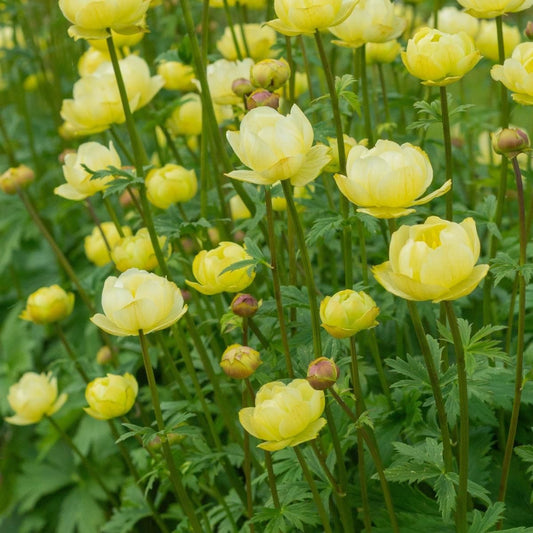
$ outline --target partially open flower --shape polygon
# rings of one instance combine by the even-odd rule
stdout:
[[[21,314],[19,318],[39,324],[47,324],[59,321],[69,316],[72,312],[74,304],[74,293],[68,293],[58,285],[54,285],[47,287],[42,287],[30,295],[27,300],[26,307]]]
[[[162,167],[153,169],[148,172],[145,182],[149,201],[154,205],[162,209],[168,209],[173,203],[186,202],[192,199],[196,193],[198,188],[198,183],[194,169],[189,170],[177,164],[167,164]]]
[[[517,128],[503,128],[492,134],[492,145],[495,152],[499,154],[504,155],[510,159],[518,156],[519,154],[524,153],[530,149],[530,141],[526,132]]]
[[[524,105],[533,105],[533,42],[526,42],[518,45],[513,51],[511,57],[505,60],[503,65],[494,65],[491,70],[491,75],[494,80],[502,82],[512,93],[512,97],[515,102]]]
[[[236,379],[244,379],[250,377],[262,363],[259,352],[249,347],[238,344],[233,344],[225,349],[221,359],[220,365],[227,376]]]
[[[250,81],[257,87],[273,91],[281,87],[287,82],[290,77],[291,71],[289,65],[285,59],[265,59],[252,66],[250,73]]]
[[[25,165],[19,165],[19,166],[10,168],[3,173],[0,177],[0,188],[4,193],[12,195],[17,193],[18,189],[25,187],[34,180],[35,176],[33,170]]]
[[[158,260],[147,228],[140,228],[134,236],[123,237],[113,248],[111,252],[111,257],[117,269],[121,272],[134,268],[150,271],[154,270],[158,265]],[[167,241],[167,237],[158,237],[159,246],[163,250]],[[171,250],[169,246],[167,253],[167,257],[171,255]]]
[[[339,368],[334,361],[325,357],[319,357],[311,362],[308,367],[307,380],[315,390],[324,390],[332,387],[336,382],[339,376],[340,372]]]
[[[89,407],[84,408],[85,412],[94,418],[100,420],[106,420],[124,415],[131,409],[135,401],[138,390],[138,384],[135,378],[132,374],[126,373],[122,376],[108,373],[106,377],[97,378],[89,383],[86,388],[85,395]]]
[[[245,294],[239,293],[234,298],[231,303],[231,308],[234,314],[239,316],[248,318],[254,315],[257,311],[259,307],[259,304],[256,298],[249,294]]]
[[[90,235],[86,236],[84,240],[84,249],[88,259],[97,266],[103,266],[112,260],[109,252],[108,245],[112,250],[122,239],[113,221],[102,222],[99,226],[94,227]],[[131,228],[127,226],[122,226],[122,230],[125,237],[132,236]]]

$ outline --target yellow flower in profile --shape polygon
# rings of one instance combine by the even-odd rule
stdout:
[[[526,105],[533,105],[533,42],[526,42],[518,45],[514,50],[510,58],[505,60],[504,65],[494,65],[491,70],[491,75],[494,80],[502,82],[512,93],[513,100],[519,104]]]
[[[424,27],[417,31],[411,40],[409,39],[406,50],[401,53],[402,60],[409,73],[422,80],[422,84],[432,86],[446,86],[459,80],[479,62],[481,55],[475,47],[473,39],[463,31],[456,34],[448,34],[435,29]]]
[[[335,180],[342,194],[360,208],[356,210],[378,218],[397,218],[416,211],[411,207],[424,204],[446,193],[451,188],[451,182],[447,181],[443,186],[423,198],[419,198],[431,184],[433,177],[433,170],[427,154],[418,147],[407,143],[400,145],[392,141],[378,140],[374,148],[370,149],[358,144],[349,151],[347,162],[347,176],[336,174]]]
[[[196,255],[193,261],[192,269],[197,282],[186,281],[187,285],[197,290],[203,294],[210,295],[217,294],[223,292],[240,292],[250,285],[253,281],[255,277],[255,272],[249,272],[250,265],[224,272],[225,269],[239,262],[253,259],[243,247],[235,243],[229,242],[221,242],[217,247],[209,251],[203,250]]]
[[[286,385],[279,381],[270,382],[262,386],[257,393],[255,400],[255,407],[247,407],[239,411],[239,421],[246,431],[255,437],[265,441],[257,446],[268,451],[274,451],[282,449],[288,446],[294,446],[315,439],[322,427],[326,424],[326,420],[321,417],[325,407],[324,391],[313,389],[306,379],[296,379]]]
[[[138,384],[135,378],[132,374],[126,373],[122,376],[108,373],[106,377],[97,378],[89,383],[86,388],[85,395],[89,407],[84,408],[85,412],[95,419],[102,420],[106,420],[124,415],[131,409],[135,401],[138,390]]]
[[[67,20],[72,23],[68,31],[69,35],[76,39],[104,39],[109,35],[108,30],[111,29],[118,33],[129,34],[144,31],[144,17],[150,5],[150,0],[108,0],[104,2],[100,0],[59,0],[59,7]]]
[[[256,61],[272,57],[274,54],[272,47],[276,41],[276,33],[272,28],[258,24],[243,24],[242,27],[236,24],[233,28],[240,51],[244,54],[248,49],[249,57]],[[222,36],[215,45],[224,58],[230,61],[236,61],[238,57],[230,26],[227,25]],[[243,30],[247,46],[245,49],[242,35]]]
[[[508,13],[513,13],[525,10],[533,5],[533,0],[458,0],[459,4],[464,7],[467,13],[478,18],[493,18]]]
[[[278,18],[266,23],[277,31],[285,35],[290,36],[305,34],[312,34],[317,30],[324,30],[332,26],[339,24],[345,20],[357,3],[357,0],[275,0],[274,7],[276,14]]]
[[[164,61],[157,67],[157,72],[164,80],[164,88],[170,90],[191,91],[195,89],[195,86],[193,82],[195,75],[194,70],[191,65],[184,64],[178,61]]]
[[[111,166],[119,169],[121,166],[120,158],[111,141],[108,148],[98,142],[89,142],[81,145],[76,153],[68,153],[65,157],[65,162],[62,168],[64,176],[67,182],[55,188],[54,193],[64,198],[77,201],[82,200],[99,192],[105,190],[110,181],[114,179],[112,175],[96,179],[92,179],[92,174],[83,167],[86,167],[92,171],[106,170]]]
[[[181,292],[177,286],[163,277],[138,269],[132,268],[123,273],[119,277],[111,276],[106,279],[102,293],[102,307],[105,314],[97,313],[90,320],[101,329],[113,335],[122,336],[138,335],[140,329],[146,334],[166,328],[178,321],[187,311]]]
[[[18,382],[10,387],[7,399],[10,406],[15,412],[15,415],[5,418],[6,422],[16,425],[28,425],[37,423],[45,416],[50,416],[59,410],[63,405],[67,398],[67,394],[63,393],[58,398],[57,379],[50,373],[46,374],[42,373],[26,372]]]
[[[332,160],[324,167],[324,171],[329,172],[340,172],[338,142],[336,137],[327,137],[329,152],[328,152]],[[345,157],[347,157],[351,149],[359,143],[354,138],[347,135],[348,134],[343,134],[343,141],[344,147]],[[363,139],[360,143],[364,146],[368,145],[367,144],[367,139]]]
[[[251,213],[247,207],[244,203],[240,196],[236,195],[231,198],[229,203],[230,209],[231,217],[233,221],[251,218]]]
[[[346,20],[328,30],[339,39],[331,41],[335,44],[346,47],[355,48],[359,47],[367,43],[381,43],[395,39],[401,35],[406,26],[406,20],[402,17],[397,16],[394,11],[394,4],[389,0],[359,0],[357,4]]]
[[[153,270],[158,266],[158,262],[149,233],[147,228],[140,228],[134,236],[127,236],[120,240],[111,250],[111,257],[116,267],[120,272],[124,272],[130,269],[137,269],[149,271]],[[166,237],[158,237],[158,241],[161,249],[164,249],[167,239]],[[167,259],[170,255],[171,251],[170,246],[167,252]]]
[[[86,236],[84,240],[84,248],[87,259],[97,266],[103,266],[111,261],[111,257],[105,241],[102,234],[103,233],[108,244],[111,249],[120,242],[121,238],[114,223],[109,221],[101,223],[99,227],[94,227],[90,235]],[[121,226],[125,237],[132,235],[131,227],[126,226]]]
[[[202,131],[202,108],[201,97],[195,93],[186,93],[181,99],[169,118],[167,119],[166,126],[174,136],[183,135],[200,135]]]
[[[261,185],[271,185],[280,180],[289,179],[293,186],[303,186],[316,178],[330,159],[327,146],[321,145],[312,146],[314,137],[313,126],[298,106],[293,105],[289,114],[285,117],[271,107],[258,107],[246,114],[241,123],[241,128],[239,132],[228,131],[226,135],[229,143],[241,162],[253,170],[237,170],[226,174],[231,178]]]
[[[480,29],[478,34],[475,39],[476,46],[482,55],[490,59],[495,62],[499,61],[499,56],[496,21],[492,20],[482,20],[480,24]],[[502,22],[503,41],[504,45],[505,58],[509,58],[516,46],[520,45],[521,39],[521,35],[519,29],[515,26],[511,26]]]
[[[42,287],[29,296],[26,303],[26,307],[19,316],[24,320],[29,321],[39,324],[47,324],[59,321],[69,316],[72,312],[74,304],[74,293],[68,293],[57,284],[47,287]]]
[[[326,296],[322,301],[320,305],[320,317],[322,322],[321,326],[331,335],[336,338],[346,338],[355,335],[357,332],[374,327],[379,323],[375,320],[378,315],[380,310],[372,298],[363,291],[357,292],[349,289],[345,289],[336,293],[332,297]]]
[[[480,252],[480,244],[474,220],[469,217],[459,224],[431,216],[422,224],[411,226],[403,226],[392,234],[389,251],[389,261],[372,268],[375,279],[388,291],[407,300],[423,301],[430,300],[434,302],[454,300],[470,294],[487,274],[490,265],[476,265]]]
[[[167,164],[162,167],[150,170],[146,177],[145,182],[149,201],[154,205],[162,209],[166,209],[175,203],[190,201],[195,195],[198,188],[198,183],[194,169],[188,170],[181,166],[176,164]]]

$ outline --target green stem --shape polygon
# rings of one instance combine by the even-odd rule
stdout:
[[[285,39],[286,47],[287,59],[290,69],[289,85],[289,94],[287,99],[288,101],[289,109],[294,104],[295,100],[295,83],[296,67],[295,63],[293,59],[292,48],[292,44],[289,36],[286,36]]]
[[[74,364],[78,372],[86,384],[90,383],[90,379],[81,365],[73,350],[65,336],[63,331],[58,322],[55,325],[56,332],[68,355],[71,360]]]
[[[202,528],[198,518],[195,513],[194,507],[182,482],[180,473],[175,464],[171,449],[165,432],[165,426],[160,405],[156,381],[149,355],[147,341],[143,331],[139,329],[139,337],[145,370],[151,395],[152,403],[157,425],[161,440],[163,456],[169,469],[170,480],[180,503],[189,519],[190,525],[195,533],[202,533]]]
[[[310,102],[314,100],[314,95],[312,87],[312,78],[311,67],[305,46],[304,40],[302,35],[298,35],[298,42],[301,51],[305,69],[308,87],[309,98]]]
[[[286,326],[285,317],[281,295],[281,287],[279,275],[279,271],[277,262],[276,243],[274,228],[271,191],[268,186],[265,189],[265,197],[269,246],[271,254],[271,267],[275,301],[276,299],[276,307],[278,316],[280,333],[285,357],[285,362],[289,377],[294,378],[294,373],[291,358]]]
[[[303,455],[298,446],[294,446],[294,450],[295,452],[303,472],[305,478],[312,493],[314,502],[318,512],[325,533],[332,533],[332,531],[327,514],[321,499],[315,482]]]
[[[388,99],[386,84],[382,63],[377,63],[377,68],[380,82],[382,99],[383,99],[383,106],[385,115],[385,119],[387,123],[391,123],[391,118]]]
[[[279,509],[281,508],[278,494],[277,489],[275,475],[273,469],[271,453],[267,451],[264,451],[266,469],[268,474],[268,478],[269,486],[271,493],[275,509]]]
[[[111,202],[110,202],[109,198],[102,196],[104,205],[105,206],[118,233],[121,238],[124,238],[125,235],[121,224]]]
[[[243,60],[243,56],[241,52],[239,44],[235,30],[233,20],[229,6],[227,0],[223,0],[223,5],[225,14],[227,21],[227,26],[229,27],[238,60],[241,61]]]
[[[365,133],[368,140],[368,146],[371,147],[374,145],[372,122],[370,110],[371,110],[369,94],[366,59],[366,43],[357,49],[360,59],[360,74],[362,94],[362,104],[365,129]]]
[[[3,149],[6,154],[10,167],[16,167],[18,163],[16,158],[14,149],[4,124],[0,113],[0,133],[3,139]]]
[[[467,380],[466,365],[464,349],[456,316],[453,308],[453,304],[449,301],[445,301],[448,322],[453,338],[455,350],[458,380],[460,419],[459,444],[459,482],[456,503],[455,524],[457,533],[466,533],[468,530],[467,513],[468,491],[468,464],[469,442],[469,424]]]
[[[414,302],[407,300],[407,304],[419,344],[422,352],[434,398],[443,444],[443,457],[445,472],[451,472],[453,468],[453,457],[447,418],[444,401],[440,387],[439,378],[431,352],[417,308]]]
[[[452,150],[450,126],[449,111],[448,106],[447,91],[445,86],[439,86],[440,92],[441,113],[443,133],[445,152],[445,162],[446,180],[450,180],[452,186],[446,196],[446,218],[451,221],[453,218],[453,167]]]
[[[316,296],[317,292],[314,281],[311,263],[305,241],[303,229],[294,201],[290,184],[288,180],[282,180],[282,185],[284,194],[287,201],[287,205],[289,213],[293,221],[296,233],[301,255],[305,274],[311,313],[311,321],[313,336],[313,345],[315,358],[320,357],[322,352],[320,334],[320,322],[319,313]]]
[[[248,432],[244,431],[243,445],[244,457],[243,468],[245,480],[246,494],[246,506],[248,519],[252,519],[254,514],[253,505],[252,480],[251,469],[251,461],[250,440]],[[242,408],[248,407],[249,403],[247,400],[247,392],[245,388],[242,393]],[[251,533],[254,533],[255,529],[254,524],[250,522],[249,527]]]

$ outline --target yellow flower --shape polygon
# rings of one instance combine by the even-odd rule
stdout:
[[[323,391],[313,389],[306,379],[295,379],[287,385],[279,381],[271,382],[262,386],[257,393],[255,400],[255,407],[242,408],[239,413],[239,419],[241,424],[247,432],[259,439],[266,441],[257,446],[268,451],[274,451],[282,449],[288,446],[294,446],[315,439],[322,427],[326,424],[326,420],[321,417],[325,407],[325,400]]]
[[[33,181],[35,177],[33,170],[25,165],[18,165],[20,166],[10,168],[0,175],[0,188],[4,193],[12,195],[17,193],[17,189],[25,187]]]
[[[91,46],[87,51],[83,53],[78,62],[78,72],[81,77],[87,76],[93,74],[96,70],[102,63],[109,62],[110,58],[109,54],[107,50],[101,51]]]
[[[396,15],[394,11],[394,6],[390,0],[359,0],[359,1],[347,19],[340,24],[329,29],[330,32],[340,40],[333,40],[332,43],[342,46],[353,48],[359,47],[366,43],[381,43],[395,39],[402,34],[406,26],[406,20]]]
[[[175,136],[182,135],[199,135],[202,131],[202,108],[201,97],[195,93],[188,93],[183,96],[167,121],[166,125],[170,132]]]
[[[74,85],[73,92],[73,99],[63,100],[61,115],[77,135],[87,135],[104,131],[113,123],[121,124],[126,120],[111,62],[104,62],[91,74],[80,78]],[[164,82],[161,76],[150,77],[149,67],[143,59],[135,55],[130,55],[119,61],[125,85],[129,103],[132,112],[138,110],[149,102],[161,88]]]
[[[30,295],[27,300],[26,307],[21,314],[19,318],[39,324],[47,324],[59,321],[69,316],[72,312],[74,304],[74,293],[68,293],[58,285],[54,285],[47,287],[42,287]]]
[[[447,6],[438,10],[438,29],[443,32],[453,34],[463,31],[467,33],[470,37],[475,38],[479,30],[479,21],[474,17],[454,6]],[[428,22],[428,26],[435,28],[434,17],[432,14]]]
[[[499,56],[497,34],[496,21],[492,20],[491,21],[483,20],[480,25],[480,29],[475,41],[476,46],[482,55],[496,62],[499,61]],[[502,23],[503,36],[505,55],[506,58],[510,57],[513,50],[520,44],[521,36],[519,29],[517,27]]]
[[[339,163],[339,157],[338,142],[336,137],[327,137],[329,152],[328,152],[332,160],[324,167],[324,171],[329,172],[339,172],[340,168]],[[345,157],[347,157],[351,149],[358,144],[357,140],[343,133],[343,141],[345,153]],[[364,146],[368,145],[367,144],[367,139],[363,139],[360,143]]]
[[[300,211],[304,210],[305,206],[301,202],[302,199],[310,199],[311,195],[314,191],[314,186],[311,184],[307,186],[298,187],[294,187],[293,191],[293,195],[295,202],[297,210]],[[287,204],[286,199],[283,195],[279,196],[273,191],[272,200],[272,206],[273,210],[279,212],[287,210]]]
[[[298,106],[293,105],[290,114],[286,116],[269,107],[259,107],[252,110],[242,119],[240,132],[228,131],[226,135],[229,143],[240,160],[252,170],[236,170],[227,174],[230,178],[262,185],[271,185],[279,180],[290,179],[293,186],[303,186],[316,178],[330,159],[327,146],[321,145],[312,146],[314,133],[310,122]]]
[[[401,52],[401,44],[396,40],[392,40],[384,43],[367,43],[366,46],[365,60],[367,64],[384,63],[392,63]]]
[[[276,43],[276,33],[271,27],[255,24],[243,24],[242,27],[246,40],[249,55],[255,62],[273,56],[272,46]],[[222,36],[216,43],[217,48],[224,58],[230,61],[236,61],[238,57],[230,27],[226,26],[225,30]],[[242,53],[246,52],[243,40],[241,27],[237,25],[233,26],[239,48]]]
[[[407,49],[401,53],[403,64],[412,75],[422,80],[423,85],[438,86],[446,86],[459,80],[476,65],[481,58],[481,54],[477,50],[471,37],[465,33],[449,34],[426,27],[417,31],[412,39],[408,40]]]
[[[85,169],[84,166],[93,171],[104,170],[111,166],[121,168],[121,163],[120,158],[111,141],[108,148],[98,142],[89,142],[81,145],[76,153],[70,153],[65,156],[65,163],[62,168],[64,176],[67,182],[55,188],[54,193],[64,198],[72,200],[82,200],[100,191],[104,190],[111,180],[113,180],[113,176],[108,176],[96,179],[92,179],[92,174]]]
[[[358,211],[380,218],[397,218],[415,211],[410,207],[423,204],[446,193],[452,184],[448,180],[442,187],[427,196],[420,198],[432,182],[433,172],[429,158],[423,150],[409,143],[401,145],[389,140],[378,140],[374,148],[370,149],[360,145],[353,147],[348,155],[347,164],[347,176],[336,174],[335,180],[342,194],[359,207]]]
[[[165,61],[160,64],[157,69],[157,73],[164,79],[164,88],[171,90],[190,91],[196,89],[193,80],[195,76],[194,71],[191,65],[187,65],[177,61]]]
[[[491,70],[491,75],[494,80],[502,82],[512,93],[512,97],[515,102],[524,105],[533,105],[533,42],[526,42],[518,45],[514,50],[510,58],[505,60],[504,65],[494,65]]]
[[[86,388],[85,395],[89,407],[84,408],[85,412],[94,418],[100,420],[106,420],[124,415],[131,409],[135,401],[138,390],[138,384],[134,376],[126,372],[123,376],[108,373],[106,377],[97,378],[89,383]]]
[[[118,278],[113,276],[107,278],[104,284],[102,295],[102,307],[105,314],[96,314],[90,320],[101,329],[113,335],[122,336],[137,335],[140,329],[146,334],[166,328],[178,321],[187,311],[181,292],[175,284],[167,279],[145,271],[132,268],[121,274]]]
[[[99,227],[94,227],[90,235],[86,236],[84,240],[84,249],[88,259],[97,266],[103,266],[111,261],[111,257],[109,251],[102,235],[103,232],[108,244],[111,249],[120,242],[121,238],[114,223],[112,222],[102,222]],[[122,226],[122,230],[125,236],[132,236],[131,228],[127,226]]]
[[[290,36],[305,34],[312,34],[317,30],[323,30],[341,23],[346,19],[356,4],[358,0],[275,0],[274,7],[276,14],[278,18],[266,23],[277,31],[285,35]]]
[[[247,207],[244,203],[240,196],[236,195],[231,198],[229,203],[230,207],[231,217],[233,221],[251,218],[251,213]]]
[[[116,267],[120,272],[124,272],[129,269],[138,269],[150,271],[155,269],[158,265],[158,261],[153,247],[149,233],[147,228],[142,228],[137,231],[136,236],[129,236],[122,239],[112,248],[111,257]],[[163,250],[167,240],[167,237],[158,237],[158,243]],[[167,257],[171,255],[171,250],[169,246]]]
[[[375,327],[379,323],[375,320],[380,311],[373,299],[363,291],[358,292],[348,289],[335,293],[332,297],[327,296],[323,299],[320,305],[320,317],[322,322],[321,326],[331,335],[336,338],[344,338],[353,336],[359,331]]]
[[[84,0],[59,0],[59,6],[64,16],[73,24],[68,31],[69,35],[76,39],[105,39],[108,35],[108,28],[118,33],[129,34],[144,31],[144,16],[150,5],[150,0],[122,0],[118,1]]]
[[[250,377],[262,363],[259,352],[249,347],[238,344],[234,344],[227,347],[222,355],[220,365],[224,372],[227,376],[236,379],[244,379]]]
[[[176,164],[168,164],[160,168],[150,170],[145,181],[149,201],[154,205],[162,209],[166,209],[174,203],[181,202],[186,202],[192,199],[196,194],[198,187],[196,175],[194,170],[188,170],[183,167]]]
[[[255,277],[255,272],[249,272],[250,265],[227,271],[223,273],[225,269],[238,262],[252,259],[243,247],[235,243],[229,242],[221,242],[217,247],[209,251],[203,250],[196,255],[193,261],[192,269],[197,282],[186,281],[187,284],[202,293],[208,295],[217,294],[223,292],[239,292],[243,290],[251,284]]]
[[[114,45],[116,49],[127,48],[133,47],[137,44],[144,38],[145,32],[139,32],[131,34],[122,34],[115,32],[113,29],[111,32],[113,39]],[[95,39],[90,41],[90,45],[95,48],[103,52],[108,52],[108,48],[106,39]],[[144,20],[142,24],[144,27]]]
[[[242,98],[235,94],[232,89],[232,85],[234,80],[242,78],[249,78],[250,74],[250,70],[254,63],[253,59],[246,58],[241,61],[228,61],[224,59],[218,60],[207,66],[207,79],[211,97],[214,103],[220,105],[225,105],[232,104],[237,105],[242,102]],[[197,85],[199,88],[199,82],[196,81]]]
[[[459,224],[431,216],[422,224],[411,226],[403,226],[392,235],[390,244],[388,261],[372,269],[375,278],[386,290],[405,299],[419,301],[431,300],[435,302],[458,299],[471,293],[488,272],[489,265],[475,265],[479,257],[480,245],[474,220],[469,217]]]
[[[4,418],[8,423],[16,425],[30,425],[38,422],[45,416],[50,416],[60,409],[67,399],[67,394],[61,394],[58,398],[57,383],[56,378],[50,373],[46,374],[42,373],[26,372],[18,382],[10,387],[7,399],[11,407],[16,413],[14,416]]]
[[[466,12],[478,18],[493,18],[508,13],[512,13],[522,11],[527,9],[533,5],[533,0],[458,0],[459,4],[464,7]]]

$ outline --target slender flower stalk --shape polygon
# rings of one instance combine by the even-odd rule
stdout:
[[[446,181],[450,179],[451,187],[446,196],[446,218],[451,221],[453,218],[453,188],[454,184],[453,177],[453,167],[452,150],[448,102],[446,86],[439,86],[440,94],[441,112],[443,133],[445,153],[445,161]]]
[[[280,509],[280,504],[279,497],[277,489],[275,475],[273,469],[271,453],[272,452],[264,451],[265,459],[265,463],[268,475],[268,480],[273,502],[276,509]]]
[[[103,196],[102,199],[107,211],[110,216],[112,221],[114,224],[118,234],[122,239],[125,236],[121,225],[117,215],[109,198]]]
[[[445,303],[449,326],[452,333],[455,350],[458,379],[460,419],[459,434],[459,482],[456,503],[455,524],[457,533],[465,533],[468,531],[467,513],[467,506],[468,494],[467,490],[468,480],[469,426],[467,381],[466,364],[463,343],[460,334],[457,319],[453,308],[453,304],[449,301],[445,301]]]
[[[244,431],[244,440],[243,444],[244,454],[244,458],[243,467],[245,480],[246,494],[246,505],[248,518],[251,520],[254,514],[253,503],[252,482],[251,465],[251,461],[250,438],[248,432]],[[250,402],[247,397],[248,396],[248,392],[245,388],[242,393],[242,407],[244,408],[248,406]],[[249,522],[249,532],[254,533],[255,529],[254,523]]]
[[[369,94],[366,60],[366,43],[357,49],[357,51],[359,56],[360,72],[362,95],[362,104],[365,128],[365,134],[368,140],[368,143],[370,147],[374,145],[373,135],[373,131],[371,113],[370,114],[371,108]]]
[[[227,0],[223,0],[223,5],[228,27],[229,27],[235,49],[237,56],[239,61],[243,60],[243,57],[237,37],[234,26],[233,19]]]
[[[89,383],[90,380],[87,374],[83,368],[78,358],[74,352],[64,333],[62,328],[59,323],[55,323],[55,329],[57,334],[69,357],[74,364],[76,369],[86,384]]]
[[[188,517],[192,528],[195,533],[202,533],[203,530],[197,517],[192,503],[182,482],[180,473],[175,464],[171,449],[166,434],[160,434],[163,456],[169,469],[170,479],[179,501]],[[159,433],[164,432],[165,427],[160,405],[156,381],[153,370],[148,351],[148,346],[146,338],[142,330],[139,330],[139,337],[145,370],[151,395],[154,412]]]

